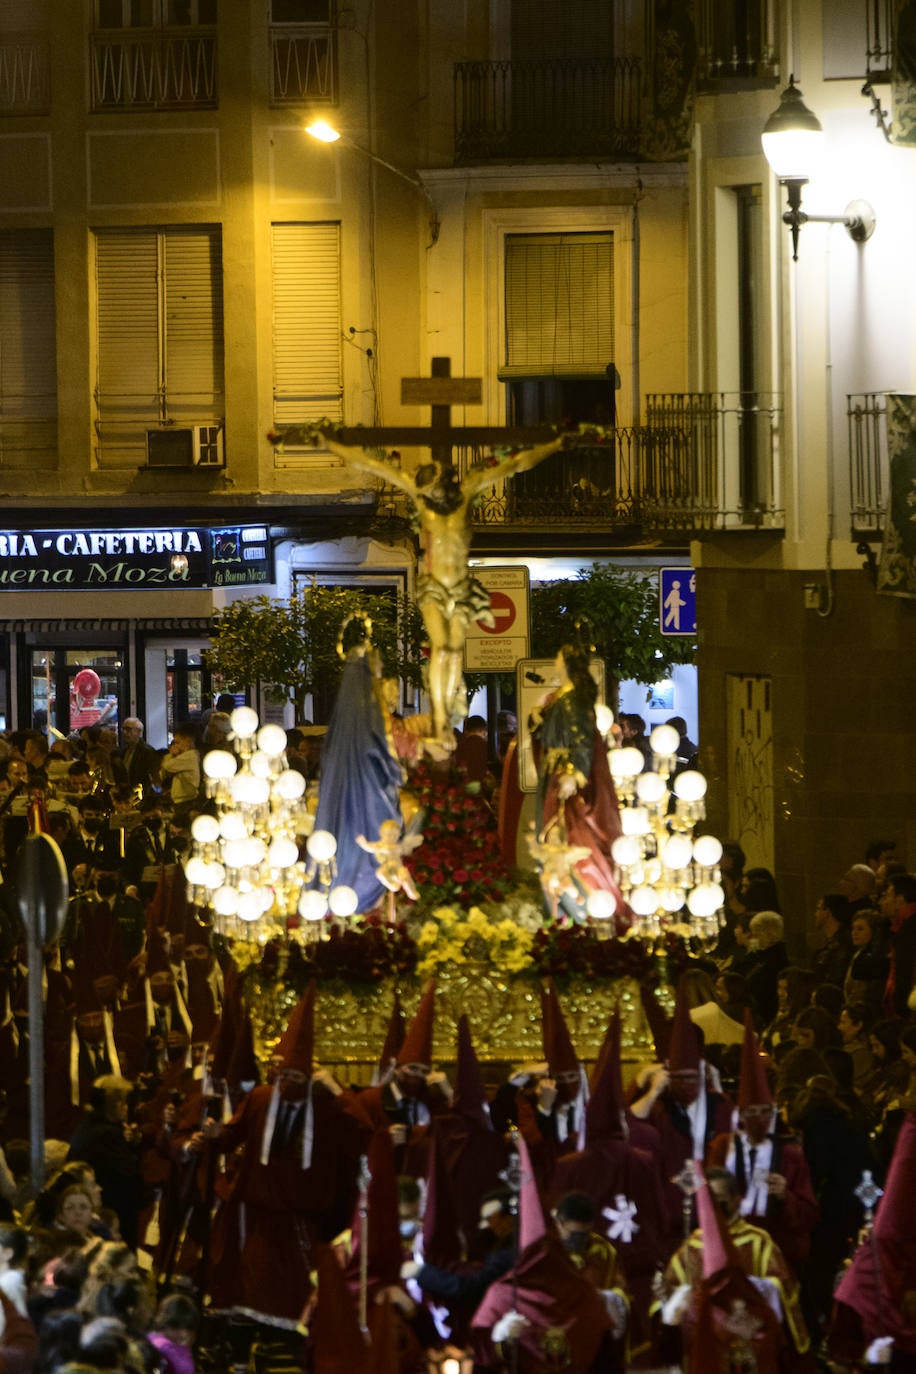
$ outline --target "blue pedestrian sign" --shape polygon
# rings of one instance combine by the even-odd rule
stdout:
[[[696,575],[693,569],[686,567],[659,568],[659,625],[662,636],[695,635],[697,630],[696,609]]]

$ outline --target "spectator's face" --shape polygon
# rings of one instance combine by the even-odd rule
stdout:
[[[870,1051],[874,1059],[879,1063],[885,1062],[885,1048],[881,1040],[871,1034],[868,1041]]]
[[[675,1100],[685,1106],[695,1102],[699,1095],[699,1074],[697,1070],[677,1070],[670,1074],[670,1091]]]
[[[862,918],[853,920],[851,927],[851,941],[854,947],[861,949],[869,943],[872,935],[871,927],[868,921]]]
[[[882,915],[889,919],[893,919],[897,911],[898,899],[896,891],[892,882],[889,882],[886,886],[884,891],[878,901],[878,905]]]
[[[88,795],[92,788],[92,778],[87,774],[78,773],[70,777],[69,782],[70,791],[76,795]]]
[[[73,1193],[64,1199],[59,1210],[58,1219],[62,1226],[82,1236],[88,1233],[93,1218],[93,1204],[86,1193]]]
[[[796,1026],[793,1031],[793,1037],[797,1048],[812,1049],[816,1048],[815,1041],[815,1033],[811,1028]]]
[[[844,1044],[848,1043],[858,1037],[862,1029],[861,1023],[855,1022],[849,1015],[848,1011],[844,1008],[841,1012],[838,1021],[838,1027],[841,1038]]]
[[[14,758],[9,761],[7,774],[11,787],[27,782],[28,774],[28,765],[24,760]]]
[[[126,723],[122,727],[121,732],[126,746],[134,745],[138,740],[142,738],[142,732],[139,725]]]
[[[742,1124],[750,1141],[755,1144],[763,1141],[769,1133],[774,1108],[768,1104],[756,1104],[742,1109],[741,1116]]]
[[[778,1008],[780,1012],[787,1011],[789,1004],[789,986],[786,980],[780,978],[777,982],[777,994]]]

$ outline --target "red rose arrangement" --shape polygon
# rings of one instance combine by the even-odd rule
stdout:
[[[495,819],[477,784],[469,784],[463,771],[453,765],[432,766],[424,761],[411,774],[411,787],[424,814],[422,826],[423,843],[406,861],[420,894],[420,906],[456,905],[466,909],[487,902],[502,901],[510,887],[510,874],[500,857]]]

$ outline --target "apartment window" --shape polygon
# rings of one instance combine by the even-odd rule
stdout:
[[[224,406],[223,324],[221,243],[219,228],[208,226],[103,230],[95,234],[98,362],[96,397],[101,462],[111,458],[119,464],[147,462],[147,430],[188,424],[203,430],[221,426]],[[210,434],[197,435],[206,465]]]
[[[271,100],[274,105],[295,104],[307,99],[312,102],[334,104],[337,100],[337,69],[336,24],[332,0],[271,0],[270,13],[271,65]]]
[[[274,418],[277,423],[307,423],[325,418],[342,419],[342,373],[340,285],[340,225],[333,223],[275,223],[272,227],[273,304],[273,364]]]
[[[213,108],[217,103],[217,0],[96,0],[96,26],[91,38],[91,77],[93,110],[128,109]]]
[[[509,234],[505,242],[505,359],[498,376],[509,385],[511,418],[524,423],[570,419],[613,421],[614,338],[613,239],[612,233],[560,233],[552,234]]]
[[[618,377],[614,359],[614,240],[611,232],[508,234],[505,240],[505,360],[497,373],[507,386],[507,413],[511,425],[592,423],[606,428],[615,424]],[[616,475],[613,445],[555,455],[513,481],[513,491],[519,514],[542,503],[572,515],[588,514],[597,501],[606,506],[615,499]]]
[[[48,229],[30,230],[7,230],[0,232],[0,464],[3,468],[56,466],[57,440],[57,393],[54,258],[52,230]]]

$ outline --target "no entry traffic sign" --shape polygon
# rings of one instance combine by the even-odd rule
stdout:
[[[502,566],[498,567],[473,567],[471,573],[490,593],[490,608],[494,623],[490,626],[478,620],[468,627],[465,649],[465,670],[480,672],[514,672],[517,661],[529,654],[529,574],[526,566]]]

